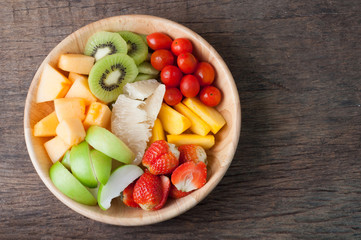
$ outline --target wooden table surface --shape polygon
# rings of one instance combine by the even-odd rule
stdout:
[[[338,1],[334,0],[275,0],[177,1],[163,0],[137,1],[133,0],[115,1],[53,1],[0,0],[0,75],[1,83],[0,155],[0,239],[60,239],[64,238],[87,239],[249,239],[361,239],[361,35],[361,5],[359,0]],[[69,34],[88,23],[104,18],[124,14],[147,14],[167,18],[185,25],[201,35],[218,51],[230,68],[238,88],[242,109],[242,129],[238,148],[229,170],[214,191],[198,205],[180,216],[165,222],[149,226],[137,227],[122,227],[103,224],[86,218],[68,208],[55,198],[38,177],[28,155],[23,135],[23,108],[28,89],[36,70],[50,50]]]

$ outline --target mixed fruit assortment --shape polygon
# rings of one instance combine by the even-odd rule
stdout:
[[[215,143],[215,135],[226,123],[223,117],[214,107],[220,103],[222,97],[219,89],[212,85],[215,79],[215,71],[211,64],[199,61],[193,54],[193,44],[186,38],[171,39],[168,35],[158,32],[146,36],[127,31],[115,32],[100,31],[92,35],[86,43],[84,54],[66,53],[60,55],[57,66],[45,65],[40,78],[36,98],[37,103],[53,101],[55,110],[34,125],[34,137],[52,137],[43,144],[53,164],[49,172],[51,180],[60,191],[77,202],[88,205],[99,205],[104,211],[110,207],[112,199],[120,196],[124,205],[149,210],[156,210],[163,207],[168,198],[181,198],[204,186],[207,180],[207,152]]]

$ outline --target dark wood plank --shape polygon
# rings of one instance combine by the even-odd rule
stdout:
[[[361,6],[358,0],[340,1],[327,0],[303,1],[282,0],[230,1],[114,1],[27,1],[23,0],[11,1],[1,0],[0,17],[0,76],[1,80],[0,131],[1,146],[0,177],[0,239],[21,239],[25,238],[46,239],[70,238],[83,239],[91,238],[158,239],[355,239],[361,238],[361,145],[361,46]],[[167,18],[181,23],[197,32],[213,45],[224,58],[234,76],[240,95],[242,106],[242,131],[238,149],[229,170],[217,188],[201,203],[186,213],[165,223],[141,227],[120,227],[103,224],[87,219],[67,208],[50,193],[37,175],[27,154],[23,133],[23,108],[28,88],[37,68],[50,50],[66,36],[80,27],[98,19],[123,14],[149,14]]]

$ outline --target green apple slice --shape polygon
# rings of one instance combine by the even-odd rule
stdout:
[[[65,154],[61,162],[69,171],[71,169],[70,164],[70,150],[68,150]]]
[[[132,162],[135,157],[134,153],[129,148],[127,145],[111,132],[104,128],[95,125],[88,128],[85,139],[91,146],[104,154],[121,162],[128,164]]]
[[[90,152],[91,160],[93,164],[93,167],[96,177],[101,184],[105,185],[107,182],[109,178],[111,171],[112,163],[112,159],[106,155],[99,151],[93,148]]]
[[[97,201],[96,199],[72,174],[58,161],[50,167],[49,174],[51,179],[55,186],[64,194],[70,198],[80,203],[88,205],[96,205]]]
[[[111,200],[116,197],[120,196],[120,193],[131,183],[143,174],[143,170],[139,167],[135,165],[124,165],[114,170],[110,177],[106,185],[100,185],[98,193],[98,204],[102,210],[107,210],[111,205]]]
[[[70,152],[70,162],[71,170],[74,176],[84,185],[88,187],[93,188],[97,187],[98,183],[95,175],[92,168],[90,156],[90,151],[89,146],[87,142],[84,141],[79,144],[73,146]]]

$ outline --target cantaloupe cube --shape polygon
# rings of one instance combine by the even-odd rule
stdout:
[[[152,136],[150,140],[150,144],[158,140],[165,140],[165,136],[161,121],[157,118],[154,123],[154,125],[152,131]]]
[[[78,144],[84,140],[86,135],[83,125],[80,119],[76,118],[67,118],[63,120],[62,119],[56,129],[56,131],[57,135],[67,144],[72,146]]]
[[[48,64],[47,63],[44,67],[43,71],[40,78],[36,97],[36,101],[37,103],[49,101],[53,100],[57,98],[61,98],[65,96],[70,87],[72,82],[67,79],[67,78],[54,68]]]
[[[194,133],[200,135],[205,136],[209,133],[210,129],[210,126],[200,118],[191,110],[188,107],[181,103],[179,103],[173,107],[179,112],[185,116],[190,120],[192,125],[191,124],[190,130]]]
[[[88,82],[87,78],[77,78],[70,88],[65,97],[66,98],[72,98],[76,97],[81,98],[85,100],[86,105],[90,105],[92,102],[96,102],[98,100],[97,99],[91,92],[89,88]]]
[[[78,118],[82,121],[85,117],[85,100],[81,98],[61,98],[59,99],[55,99],[54,102],[55,111],[59,122],[67,118]]]
[[[215,143],[215,140],[214,135],[210,135],[202,136],[195,134],[182,134],[178,135],[167,135],[167,139],[168,143],[171,143],[176,145],[177,146],[188,144],[195,144],[200,146],[204,148],[204,149],[208,149],[212,147]]]
[[[55,111],[45,117],[35,124],[34,129],[34,136],[39,137],[45,137],[56,136],[56,127],[58,126],[59,122],[56,115]]]
[[[178,135],[176,134],[180,134],[183,132],[191,126],[191,124],[190,120],[172,108],[163,102],[158,116],[160,120],[165,131],[171,134]]]
[[[72,72],[70,72],[68,76],[68,79],[72,82],[74,83],[77,79],[86,79],[88,82],[88,78],[86,76]]]
[[[63,54],[59,56],[58,67],[63,70],[71,72],[75,72],[75,73],[88,75],[90,71],[94,64],[95,60],[93,57],[84,55],[82,54]]]
[[[93,102],[89,107],[87,114],[83,123],[85,128],[86,129],[92,125],[96,125],[104,128],[108,128],[110,123],[111,113],[111,111],[107,105],[97,102]]]
[[[64,155],[68,149],[70,149],[71,146],[67,144],[58,136],[57,136],[44,143],[44,146],[52,162],[54,163],[61,159]]]
[[[186,98],[183,100],[183,104],[187,106],[190,109],[209,125],[213,133],[216,134],[226,123],[225,119],[223,117],[215,108],[207,106],[201,102],[198,98]]]

